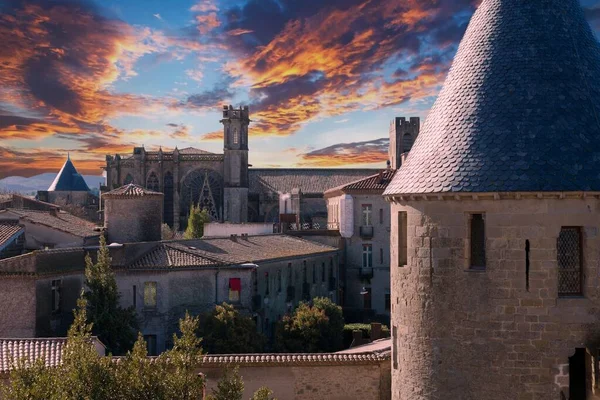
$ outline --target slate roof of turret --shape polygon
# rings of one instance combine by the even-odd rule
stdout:
[[[383,195],[457,192],[600,191],[600,53],[598,44],[585,18],[578,0],[484,0],[470,22],[446,81],[408,157]]]
[[[67,159],[51,185],[48,189],[48,191],[91,191],[81,174],[79,174],[68,156]]]

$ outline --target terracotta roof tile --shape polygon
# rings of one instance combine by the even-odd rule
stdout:
[[[379,193],[384,193],[383,192],[392,180],[397,170],[387,169],[386,170],[382,170],[378,173],[365,178],[348,183],[326,191],[325,193],[330,195],[336,193],[343,193],[355,191],[371,191]]]
[[[132,197],[150,196],[164,195],[159,192],[152,191],[136,184],[128,184],[103,194],[101,195],[104,197]]]
[[[191,155],[210,154],[216,154],[204,150],[192,147],[186,147],[188,148],[178,149],[179,153],[185,155]]]
[[[23,233],[25,229],[16,222],[10,221],[2,221],[0,224],[0,248],[2,248],[7,242],[16,237],[19,232]]]
[[[214,259],[207,258],[191,249],[177,243],[164,243],[156,247],[144,255],[133,263],[129,265],[129,269],[167,268],[182,267],[215,266],[222,264]]]
[[[63,351],[66,344],[66,338],[30,338],[26,339],[0,339],[0,373],[5,373],[11,370],[14,362],[24,359],[27,363],[32,363],[42,357],[45,361],[46,365],[52,367],[57,366],[61,363]]]
[[[458,192],[600,191],[600,124],[597,117],[600,112],[600,46],[586,20],[579,0],[546,0],[542,2],[518,0],[484,0],[474,15],[463,38],[446,81],[407,159],[387,189],[384,195]]]

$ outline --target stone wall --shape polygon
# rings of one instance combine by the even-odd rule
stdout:
[[[599,257],[600,201],[591,197],[574,199],[540,198],[494,200],[490,194],[490,199],[456,200],[447,197],[443,200],[400,201],[392,205],[391,266],[392,272],[393,400],[470,399],[502,400],[509,399],[545,400],[569,397],[565,368],[577,348],[590,348],[595,355],[600,342]],[[583,264],[584,284],[582,297],[564,298],[558,297],[557,238],[563,226],[580,226],[583,232]],[[469,217],[471,213],[485,213],[485,234],[486,268],[482,270],[469,269]],[[402,242],[399,236],[397,212],[406,212],[408,217],[407,232],[408,266],[398,266],[398,247]],[[529,241],[529,289],[526,284],[526,241]]]
[[[2,310],[0,313],[0,337],[8,338],[17,337],[35,337],[36,331],[36,302],[35,279],[32,277],[20,275],[4,276],[0,278],[0,304],[2,304]]]
[[[255,235],[272,234],[274,229],[274,225],[270,223],[249,223],[241,224],[212,222],[204,225],[204,238],[213,237],[228,237],[233,234],[239,235],[244,234]]]
[[[161,240],[161,229],[163,213],[163,196],[157,195],[147,195],[149,196],[131,197],[106,196],[104,199],[104,212],[105,220],[104,224],[106,229],[109,243],[125,243]]]
[[[287,365],[262,367],[258,366],[240,366],[239,373],[243,377],[245,388],[243,399],[250,398],[255,391],[262,386],[268,386],[274,393],[274,397],[284,400],[348,400],[352,399],[369,400],[386,400],[390,398],[389,365],[391,361],[385,360],[377,364],[363,365],[301,365]],[[215,387],[223,372],[222,367],[203,367],[201,371],[207,379],[207,395]]]

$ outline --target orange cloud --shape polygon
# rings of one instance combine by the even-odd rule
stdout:
[[[213,30],[221,25],[221,23],[218,19],[216,13],[213,12],[205,15],[196,15],[197,29],[201,34],[205,34]]]
[[[299,155],[302,160],[299,164],[302,166],[323,167],[356,165],[363,164],[385,163],[388,158],[388,151],[389,139],[382,138],[373,141],[350,143],[342,143]]]

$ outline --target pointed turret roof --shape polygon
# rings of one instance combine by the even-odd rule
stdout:
[[[48,189],[48,191],[91,191],[81,174],[79,174],[70,159],[69,154],[67,159],[51,185]]]
[[[468,27],[446,81],[408,157],[383,195],[457,192],[600,191],[600,52],[598,44],[585,18],[578,0],[483,0]]]

